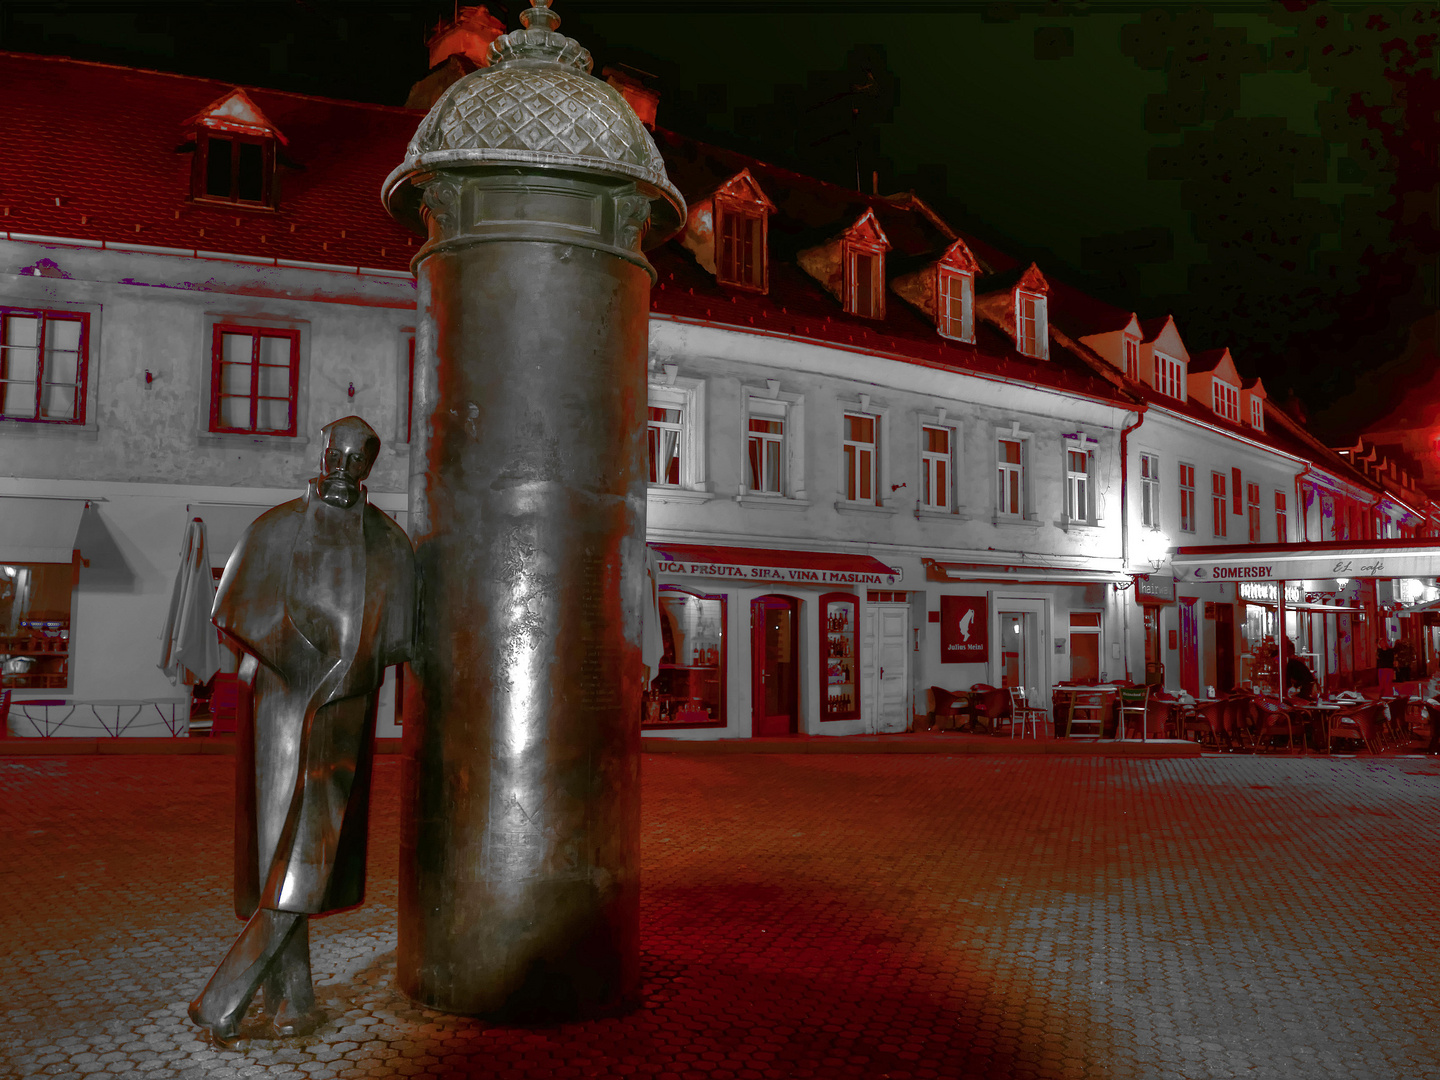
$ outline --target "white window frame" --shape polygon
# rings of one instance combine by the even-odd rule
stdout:
[[[1229,474],[1220,470],[1212,470],[1211,498],[1212,506],[1212,536],[1217,539],[1228,538],[1228,518],[1230,511]]]
[[[1223,418],[1238,424],[1240,419],[1239,408],[1239,388],[1218,378],[1212,377],[1212,408],[1215,413]]]
[[[783,402],[757,398],[751,402],[747,416],[743,464],[745,489],[758,495],[784,497],[787,480],[787,464],[788,410]],[[757,432],[750,427],[753,421],[780,423],[780,433]],[[752,476],[751,460],[753,448],[757,445],[761,448],[759,476]],[[767,464],[773,459],[775,463],[776,487],[767,487]],[[760,486],[751,485],[752,479],[759,479]]]
[[[1288,542],[1289,520],[1287,492],[1277,489],[1274,492],[1274,508],[1277,536],[1277,542],[1282,543]],[[1284,520],[1284,525],[1280,524]]]
[[[1123,334],[1123,341],[1125,375],[1136,381],[1140,381],[1140,340],[1132,334]]]
[[[1178,462],[1178,474],[1179,510],[1178,527],[1180,532],[1193,534],[1197,533],[1198,521],[1197,487],[1195,482],[1196,466],[1192,463]],[[1189,506],[1188,528],[1185,510],[1187,501]],[[1189,470],[1189,485],[1185,483],[1186,470]]]
[[[961,465],[961,425],[948,421],[941,415],[923,415],[919,417],[918,434],[918,446],[921,474],[916,499],[917,513],[932,515],[951,515],[959,512],[959,487],[958,476]],[[948,478],[946,489],[948,505],[942,508],[926,501],[925,495],[932,461],[941,457],[926,449],[926,429],[944,430],[949,435],[949,451],[946,463]]]
[[[1140,505],[1142,527],[1157,531],[1161,529],[1160,455],[1142,451],[1139,455],[1139,465],[1141,496]]]
[[[840,501],[851,506],[881,506],[884,501],[881,494],[882,474],[881,470],[883,429],[882,418],[872,410],[863,407],[844,407],[841,416],[841,478]],[[847,421],[852,418],[871,421],[873,441],[867,443],[851,440],[846,433]],[[862,462],[867,445],[870,453],[869,469],[873,498],[861,497],[863,475],[866,470]],[[853,458],[848,452],[854,450]],[[854,492],[851,496],[852,481]]]
[[[1153,380],[1158,393],[1181,401],[1185,400],[1186,376],[1181,361],[1155,350],[1153,354],[1154,365]]]
[[[1068,436],[1062,440],[1062,473],[1064,478],[1063,501],[1062,506],[1066,526],[1085,526],[1097,524],[1095,481],[1098,441],[1081,433],[1080,437]],[[1073,469],[1072,454],[1084,456],[1084,471],[1076,473]]]
[[[1021,429],[1016,421],[1007,427],[996,425],[993,444],[992,492],[996,494],[995,507],[995,523],[1000,524],[1037,524],[1032,496],[1031,455],[1033,448],[1033,433]],[[1018,469],[1019,479],[1018,485],[1020,505],[1017,511],[1002,509],[999,487],[999,479],[1002,469],[1007,472],[1013,471],[1009,465],[1002,465],[999,459],[1000,444],[1002,440],[1020,443],[1020,461]]]
[[[846,243],[845,248],[846,274],[846,309],[849,314],[864,318],[883,320],[885,316],[886,290],[885,253],[881,248]],[[874,272],[871,279],[870,310],[863,312],[859,308],[860,287],[858,271],[859,261],[861,257],[874,259]]]
[[[806,479],[804,445],[805,429],[805,406],[803,396],[779,390],[779,380],[768,380],[766,387],[742,386],[742,404],[739,427],[739,485],[735,500],[743,505],[756,505],[784,509],[799,509],[809,505],[805,487]],[[782,419],[784,423],[784,450],[781,465],[781,493],[773,493],[751,490],[748,485],[749,421],[753,414],[758,419]]]
[[[1016,348],[1021,354],[1040,359],[1048,359],[1048,325],[1045,295],[1017,289],[1015,295]],[[1032,305],[1029,315],[1026,314],[1026,304]]]
[[[1263,504],[1261,500],[1261,485],[1257,482],[1246,481],[1245,497],[1247,533],[1249,542],[1258,543],[1263,542]]]
[[[646,485],[651,497],[709,497],[705,456],[705,381],[700,379],[682,378],[668,370],[657,380],[653,375],[647,386],[647,408],[677,409],[681,412],[679,452],[680,456],[680,483],[676,485],[657,483]],[[647,410],[647,444],[649,423]],[[647,448],[647,477],[648,481],[648,452]]]
[[[1250,426],[1255,429],[1260,431],[1264,431],[1264,416],[1263,399],[1257,395],[1252,395],[1250,399]]]
[[[938,311],[937,327],[941,336],[965,342],[974,342],[974,274],[942,267],[939,276],[940,280],[937,299]],[[958,300],[960,316],[956,317],[955,307]],[[955,291],[958,287],[959,296]]]
[[[758,292],[766,292],[768,284],[768,212],[763,206],[736,199],[716,197],[714,207],[715,223],[714,232],[716,280],[723,284]],[[745,243],[742,236],[727,236],[725,229],[728,219],[742,219],[747,229],[753,228],[751,273],[748,277],[741,273],[733,275],[727,273],[732,262],[737,272],[744,269],[739,253],[733,252],[732,243]],[[727,263],[727,253],[732,255]]]

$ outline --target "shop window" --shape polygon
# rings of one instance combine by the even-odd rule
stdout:
[[[997,445],[998,471],[997,514],[1003,517],[1017,518],[1024,516],[1025,490],[1025,440],[1018,438],[999,438]]]
[[[1100,677],[1102,615],[1098,612],[1072,612],[1069,617],[1069,647],[1071,666],[1070,679],[1079,682],[1097,682]]]
[[[1048,331],[1046,313],[1046,300],[1044,296],[1017,290],[1015,295],[1017,339],[1017,350],[1024,355],[1042,359],[1048,358]]]
[[[973,312],[974,274],[942,269],[940,273],[940,312],[939,329],[942,336],[968,342],[974,341]]]
[[[766,254],[767,214],[760,206],[745,206],[728,200],[716,199],[715,209],[718,220],[716,234],[718,248],[716,262],[717,280],[724,284],[763,291],[766,285]]]
[[[1179,463],[1179,501],[1180,531],[1191,533],[1196,532],[1196,504],[1195,467],[1189,464]]]
[[[79,564],[53,563],[0,564],[0,689],[67,689],[69,685],[72,596]]]
[[[1124,338],[1125,370],[1128,377],[1139,382],[1140,376],[1139,349],[1140,343],[1138,339],[1127,334]]]
[[[1249,542],[1258,544],[1261,540],[1261,508],[1260,485],[1255,483],[1248,483],[1246,490],[1248,529]]]
[[[18,308],[0,308],[0,420],[6,420],[61,425],[84,425],[88,366],[89,314]]]
[[[1162,394],[1182,401],[1185,400],[1185,375],[1182,363],[1176,359],[1155,351],[1154,356],[1154,384],[1157,391]]]
[[[644,692],[642,727],[648,729],[722,727],[728,722],[725,705],[726,667],[726,596],[694,593],[664,584],[659,589],[659,608],[664,649],[657,676]]]
[[[1217,415],[1233,422],[1239,423],[1239,389],[1219,379],[1212,379],[1212,408]]]
[[[1224,473],[1218,472],[1212,472],[1212,511],[1213,535],[1217,538],[1223,538],[1227,536],[1228,513],[1229,509],[1227,503],[1227,479]]]
[[[823,622],[821,639],[822,659],[820,713],[822,721],[855,719],[860,717],[860,656],[858,599],[854,594],[834,593],[821,596],[819,608]]]
[[[954,430],[948,427],[921,424],[921,466],[922,482],[921,505],[923,509],[944,512],[953,510],[954,467],[953,460]]]
[[[297,405],[299,382],[299,330],[216,324],[213,329],[209,430],[213,432],[294,436],[297,430]]]
[[[275,157],[275,142],[270,138],[222,133],[202,129],[197,136],[194,177],[194,195],[198,199],[264,206],[270,204]]]
[[[1156,530],[1160,529],[1160,488],[1158,455],[1141,453],[1140,461],[1141,522],[1143,527]]]
[[[650,486],[686,490],[703,489],[703,434],[698,429],[703,420],[703,385],[702,381],[675,377],[665,383],[651,383],[648,388],[647,413],[647,481]]]
[[[846,413],[843,417],[844,432],[843,449],[843,469],[845,476],[845,501],[879,504],[878,481],[878,417]]]
[[[1065,510],[1067,521],[1072,524],[1087,524],[1092,522],[1091,503],[1092,488],[1090,474],[1092,455],[1085,449],[1067,444],[1065,451]]]

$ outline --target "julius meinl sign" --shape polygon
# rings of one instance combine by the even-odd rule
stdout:
[[[657,572],[685,576],[715,577],[755,581],[806,584],[840,584],[888,587],[900,583],[902,573],[885,574],[855,571],[840,571],[799,568],[766,567],[710,562],[682,562],[658,561]]]

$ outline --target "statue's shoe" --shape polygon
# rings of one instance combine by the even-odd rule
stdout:
[[[308,1035],[314,1032],[326,1019],[325,1014],[319,1009],[298,1013],[290,1011],[289,1002],[284,1002],[274,1016],[272,1022],[273,1031],[279,1037],[285,1038]]]
[[[217,1020],[213,1020],[205,1016],[198,999],[190,1004],[187,1011],[191,1020],[204,1031],[208,1039],[217,1049],[230,1050],[236,1049],[241,1041],[239,1034],[239,1018],[234,1016]]]

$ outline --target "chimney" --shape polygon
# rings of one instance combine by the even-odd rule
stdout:
[[[486,54],[490,43],[506,32],[504,23],[493,16],[485,6],[461,7],[452,22],[441,22],[426,42],[429,53],[429,66],[432,71],[454,55],[464,56],[476,67],[486,66]]]
[[[648,86],[644,80],[654,80],[653,75],[625,65],[616,65],[603,69],[602,73],[609,84],[620,92],[637,116],[648,129],[654,130],[659,93]]]

